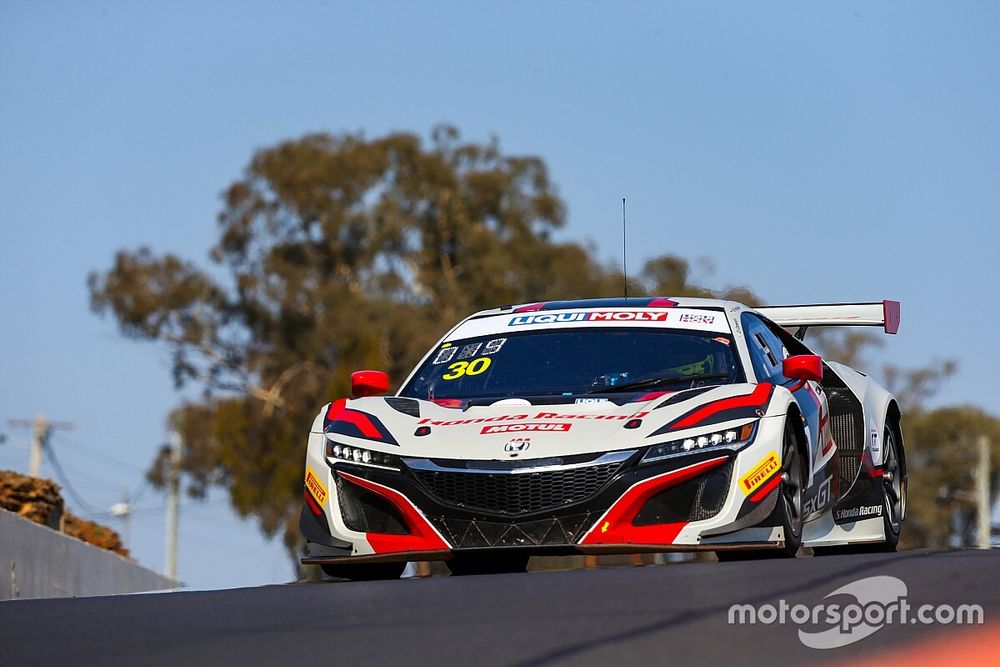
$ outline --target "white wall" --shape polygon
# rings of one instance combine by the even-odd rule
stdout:
[[[157,573],[142,567],[112,552],[96,547],[23,518],[11,512],[0,510],[0,599],[93,596],[175,588],[179,584]]]

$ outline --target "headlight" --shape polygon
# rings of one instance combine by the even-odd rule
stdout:
[[[734,428],[663,443],[650,447],[641,462],[645,463],[658,460],[676,455],[717,447],[736,447],[741,446],[752,440],[756,426],[756,421]]]
[[[327,458],[335,461],[340,461],[399,470],[399,463],[396,456],[373,451],[353,446],[345,445],[327,440],[325,448]]]

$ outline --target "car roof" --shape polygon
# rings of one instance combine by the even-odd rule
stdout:
[[[468,319],[513,313],[558,310],[585,310],[597,308],[664,308],[675,307],[712,310],[749,310],[747,306],[738,302],[719,299],[690,297],[620,297],[549,301],[511,305],[480,311],[472,315]]]

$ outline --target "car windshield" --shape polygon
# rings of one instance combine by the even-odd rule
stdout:
[[[581,328],[577,329],[550,329],[507,335],[489,335],[444,343],[431,354],[399,395],[424,399],[464,399],[551,395],[596,394],[645,390],[653,387],[678,388],[743,381],[743,373],[735,354],[731,337],[726,335],[664,329]]]

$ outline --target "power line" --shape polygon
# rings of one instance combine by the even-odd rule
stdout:
[[[78,441],[63,434],[58,434],[59,438],[68,442],[78,449],[89,453],[94,456],[98,457],[108,463],[138,474],[145,474],[145,471],[134,465],[117,458],[99,450],[88,446]]]
[[[69,480],[61,466],[52,448],[47,448],[45,452],[60,482],[79,506],[83,507],[85,511],[91,514],[101,514],[101,510],[99,510],[82,498],[75,488]]]

